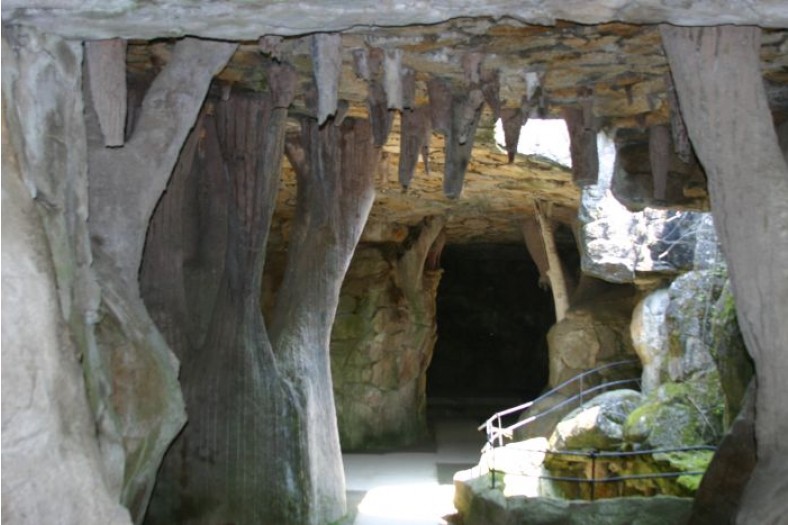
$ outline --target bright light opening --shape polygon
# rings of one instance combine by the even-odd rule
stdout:
[[[435,524],[442,523],[441,517],[456,513],[453,502],[454,490],[453,485],[440,485],[436,483],[413,483],[409,484],[378,486],[368,491],[359,505],[355,525],[369,525],[385,523],[396,524]]]
[[[522,128],[518,143],[518,152],[525,155],[539,156],[567,167],[571,167],[571,159],[569,147],[570,141],[565,121],[561,119],[529,119]],[[495,137],[496,142],[503,151],[505,142],[502,122],[500,119],[496,122]]]

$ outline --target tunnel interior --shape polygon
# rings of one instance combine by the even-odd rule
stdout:
[[[556,320],[551,292],[539,286],[539,273],[524,244],[456,244],[446,246],[441,258],[443,273],[437,296],[437,325],[438,337],[431,365],[427,372],[427,402],[434,407],[450,400],[458,405],[495,405],[508,401],[518,402],[536,397],[546,386],[548,378],[548,355],[546,334]]]

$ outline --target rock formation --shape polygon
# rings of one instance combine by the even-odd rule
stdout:
[[[189,424],[165,463],[149,519],[314,524],[336,521],[346,511],[337,420],[355,395],[349,381],[331,382],[330,338],[335,313],[353,311],[340,298],[340,286],[359,240],[367,251],[386,247],[386,302],[413,324],[402,358],[373,359],[382,342],[345,348],[343,355],[378,364],[379,381],[397,376],[379,407],[412,404],[395,423],[421,433],[424,375],[434,337],[433,300],[442,242],[519,242],[525,238],[555,301],[558,323],[551,332],[551,383],[622,354],[633,355],[629,321],[634,304],[671,274],[689,269],[704,247],[682,248],[688,228],[621,227],[647,241],[614,255],[604,240],[616,226],[581,201],[581,191],[615,195],[628,207],[675,225],[695,211],[711,208],[728,265],[740,331],[755,365],[754,429],[757,463],[743,495],[724,517],[742,523],[773,523],[785,515],[788,404],[784,404],[788,337],[787,167],[775,125],[786,129],[788,81],[785,70],[788,11],[780,0],[752,1],[747,8],[704,0],[682,8],[660,0],[636,2],[415,2],[385,6],[365,0],[347,6],[316,0],[298,3],[226,0],[207,3],[110,0],[99,5],[51,0],[9,0],[3,3],[3,155],[4,245],[3,408],[4,518],[20,523],[142,523],[163,455],[188,418]],[[572,141],[572,170],[514,152],[518,124],[534,118],[566,118]],[[685,379],[728,357],[670,352],[663,359],[668,377]],[[274,304],[261,316],[266,255],[287,252]],[[732,412],[747,379],[721,363]],[[504,120],[506,152],[496,149],[491,131],[500,116]],[[595,284],[589,275],[623,284],[617,289]],[[605,171],[604,151],[616,154],[617,164]],[[596,143],[597,129],[612,138],[604,149]]]

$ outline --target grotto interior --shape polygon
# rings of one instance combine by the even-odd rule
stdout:
[[[321,525],[349,519],[342,454],[408,447],[430,439],[429,405],[445,398],[528,400],[589,370],[626,360],[637,363],[637,387],[614,389],[562,412],[549,409],[578,392],[534,404],[529,413],[553,414],[511,435],[513,445],[487,450],[474,474],[457,474],[455,504],[465,524],[541,523],[538,512],[559,513],[561,523],[582,523],[588,512],[623,525],[638,516],[650,523],[782,523],[788,513],[788,264],[788,8],[782,0],[672,2],[667,0],[380,1],[168,0],[6,0],[2,6],[2,461],[2,521],[11,524],[208,524]],[[503,495],[525,473],[504,461],[519,442],[555,451],[629,452],[691,445],[699,448],[683,455],[660,452],[626,464],[540,458],[526,474],[597,477],[679,470],[673,481],[622,483],[595,493],[554,483],[538,483],[516,498]],[[539,119],[565,122],[569,158],[520,152],[523,124]],[[621,377],[607,371],[582,389]]]

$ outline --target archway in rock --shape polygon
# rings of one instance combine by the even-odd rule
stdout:
[[[548,374],[547,332],[556,319],[551,292],[539,286],[539,273],[524,244],[456,244],[447,246],[442,255],[443,276],[437,293],[437,316],[438,338],[431,365],[427,372],[428,404],[437,409],[448,404],[456,408],[480,410],[510,401],[517,402],[537,396],[547,384]]]

